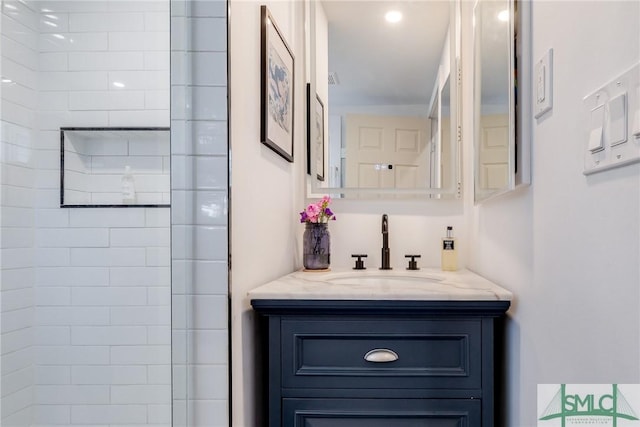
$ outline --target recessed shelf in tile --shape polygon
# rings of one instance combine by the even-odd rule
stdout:
[[[170,205],[170,171],[168,166],[170,157],[170,128],[88,128],[70,127],[60,129],[61,151],[61,188],[60,207],[161,207]]]

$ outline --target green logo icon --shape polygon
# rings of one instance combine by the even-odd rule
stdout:
[[[631,406],[625,397],[620,391],[617,384],[611,384],[611,392],[599,393],[567,393],[566,384],[561,384],[559,389],[547,406],[539,418],[540,421],[546,421],[556,419],[560,419],[562,427],[565,427],[568,418],[574,424],[592,424],[594,420],[598,420],[603,421],[608,418],[612,423],[613,427],[617,427],[618,420],[623,420],[638,421],[639,419]]]

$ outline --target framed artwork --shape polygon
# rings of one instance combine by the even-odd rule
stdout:
[[[274,19],[264,4],[261,8],[261,142],[273,150],[288,161],[293,162],[294,86],[294,55],[282,35]]]
[[[311,168],[312,162],[315,166],[318,181],[324,181],[325,177],[325,160],[324,105],[317,93],[312,100],[311,91],[311,85],[307,82],[307,173],[311,175]],[[311,127],[316,129],[315,135],[312,136]],[[312,102],[316,104],[312,113]]]

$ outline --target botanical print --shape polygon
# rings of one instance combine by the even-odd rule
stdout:
[[[261,10],[262,23],[261,30],[261,94],[260,98],[261,106],[261,143],[266,145],[288,161],[293,163],[294,97],[294,56],[281,35],[266,6],[262,5]]]
[[[285,131],[290,134],[291,120],[291,104],[290,100],[291,96],[291,78],[289,69],[286,67],[280,56],[274,47],[270,46],[269,51],[268,68],[269,78],[268,101],[268,109],[270,117]]]

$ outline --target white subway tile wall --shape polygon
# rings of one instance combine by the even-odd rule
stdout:
[[[227,93],[226,2],[174,0],[169,18],[169,1],[57,1],[37,2],[5,0],[2,4],[2,116],[0,140],[2,147],[2,338],[2,426],[88,425],[171,425],[171,395],[175,426],[227,426],[229,422],[228,392]],[[154,166],[166,173],[172,168],[172,195],[177,198],[171,220],[169,209],[59,209],[59,127],[137,126],[154,127],[172,125],[172,158]],[[170,116],[169,83],[176,101]],[[169,47],[171,43],[173,79],[169,79]],[[172,350],[174,391],[171,386]],[[171,260],[170,232],[174,240]],[[85,183],[74,190],[83,193]]]
[[[169,235],[170,213],[168,209],[138,208],[125,209],[95,208],[62,210],[67,215],[56,213],[53,205],[40,206],[44,212],[36,217],[36,247],[56,256],[65,263],[39,265],[35,277],[37,290],[35,315],[41,340],[35,342],[36,374],[34,423],[42,425],[170,425],[171,384]],[[40,77],[41,98],[48,108],[40,114],[39,129],[41,137],[39,174],[59,169],[59,128],[65,126],[159,127],[169,125],[168,100],[169,76],[168,27],[158,26],[163,20],[169,22],[169,1],[127,2],[46,2],[47,12],[41,12],[41,22],[49,18],[60,27],[40,35],[41,72]],[[99,194],[90,190],[119,186],[108,172],[125,169],[116,144],[78,148],[76,162],[67,166],[82,176],[75,189],[79,197],[89,192],[88,203],[111,203],[110,193]],[[135,158],[136,189],[141,197],[145,191],[157,191],[156,175],[147,184],[141,175],[159,171],[168,182],[162,158],[142,155]],[[146,98],[164,100],[165,105],[148,112],[145,103]],[[151,12],[154,33],[149,35],[145,18]],[[144,61],[147,53],[155,55],[152,68]],[[105,175],[87,174],[101,168]],[[127,39],[128,45],[109,42]],[[71,154],[65,156],[65,165],[74,158]],[[149,203],[158,203],[157,199],[150,198]],[[130,149],[124,141],[121,148]]]
[[[0,88],[2,116],[0,122],[0,208],[3,212],[0,216],[1,269],[0,274],[0,326],[0,360],[2,392],[0,426],[30,425],[33,417],[34,389],[36,371],[34,365],[34,342],[37,338],[34,325],[35,292],[34,287],[35,277],[34,262],[44,254],[37,254],[33,246],[35,241],[34,186],[36,182],[33,127],[35,122],[37,104],[38,24],[38,13],[27,3],[3,2],[0,14],[2,24]]]
[[[228,299],[228,218],[227,79],[227,1],[196,1],[174,0],[172,4],[171,24],[172,156],[172,317],[173,373],[173,426],[178,427],[204,426],[211,427],[229,426]]]
[[[1,340],[2,394],[2,426],[85,425],[171,425],[171,402],[170,217],[169,209],[59,209],[60,127],[116,126],[169,127],[169,0],[136,2],[114,1],[10,1],[2,1],[2,120],[1,124],[2,166],[2,335]],[[140,179],[141,192],[157,192],[157,181],[148,175]],[[153,165],[168,181],[169,157]],[[147,157],[149,146],[143,143],[131,148],[140,158]],[[86,191],[83,183],[78,185],[77,192]],[[162,201],[169,202],[168,191]]]

